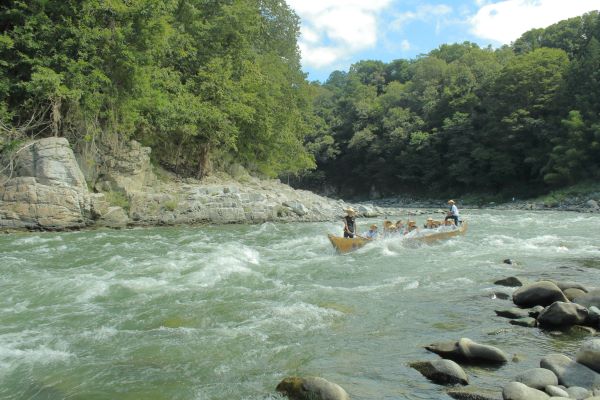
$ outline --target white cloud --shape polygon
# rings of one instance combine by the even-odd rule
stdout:
[[[403,51],[407,51],[410,50],[411,46],[410,42],[408,40],[404,39],[401,43],[401,48]]]
[[[507,44],[517,39],[522,34],[530,29],[547,27],[552,24],[568,18],[574,17],[590,11],[600,9],[600,0],[504,0],[493,3],[480,1],[477,2],[484,5],[470,20],[472,27],[471,32],[481,38]]]
[[[415,11],[410,11],[398,14],[391,23],[391,27],[395,30],[400,30],[407,24],[413,21],[428,21],[432,19],[447,15],[452,12],[452,8],[444,4],[434,5],[429,5],[428,4],[419,6]]]
[[[287,2],[301,18],[301,35],[299,43],[303,65],[316,68],[322,68],[329,67],[360,51],[374,47],[377,42],[378,29],[377,24],[377,18],[380,12],[391,4],[392,0],[287,0]]]

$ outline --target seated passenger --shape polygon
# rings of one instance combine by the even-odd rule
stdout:
[[[384,220],[383,225],[383,233],[385,237],[387,235],[392,232],[391,231],[392,222],[389,220]]]
[[[456,227],[454,220],[450,219],[446,219],[448,220],[445,220],[444,225],[446,229],[455,229]]]
[[[365,238],[370,239],[372,240],[377,238],[378,236],[378,228],[376,224],[372,224],[370,227],[370,229],[366,232],[365,237]]]
[[[417,229],[418,229],[415,221],[410,220],[408,223],[407,232],[411,232]]]
[[[433,218],[429,217],[424,225],[424,228],[429,229],[435,229],[434,222],[433,223]]]
[[[395,225],[396,225],[396,233],[401,234],[403,234],[405,229],[405,227],[402,221],[403,220],[398,220]]]

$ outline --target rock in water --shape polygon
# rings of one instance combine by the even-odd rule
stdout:
[[[540,367],[548,369],[555,373],[558,378],[560,384],[568,387],[573,386],[579,386],[587,389],[600,388],[600,375],[593,370],[582,364],[575,362],[565,355],[559,354],[552,354],[543,358],[540,362]]]
[[[455,360],[479,363],[504,363],[508,361],[507,355],[504,352],[497,348],[492,346],[479,344],[467,338],[462,338],[456,342],[444,342],[434,343],[424,347],[427,349],[441,356],[441,357]]]
[[[551,327],[562,327],[585,323],[588,317],[588,312],[586,308],[578,304],[572,303],[568,303],[556,301],[541,312],[537,319],[538,323],[542,326]]]
[[[535,389],[544,390],[545,387],[550,385],[554,386],[558,385],[558,379],[556,375],[551,371],[547,369],[541,368],[534,368],[525,371],[515,377],[515,381],[522,383],[530,387]]]
[[[343,388],[336,384],[319,377],[289,377],[284,379],[277,385],[276,390],[292,400],[350,400],[349,396]]]
[[[533,307],[539,305],[544,306],[548,306],[556,301],[569,302],[569,301],[557,285],[552,282],[546,281],[539,281],[520,288],[513,293],[513,302],[517,305],[523,307]]]
[[[499,285],[511,287],[518,287],[523,286],[522,282],[519,278],[511,276],[506,278],[495,281],[494,284]]]
[[[550,398],[546,393],[536,389],[531,388],[524,384],[519,382],[509,382],[503,389],[502,395],[504,400],[546,400]]]
[[[600,339],[593,339],[584,343],[583,345],[577,354],[576,359],[577,362],[586,366],[597,372],[600,372]]]
[[[440,384],[457,384],[468,385],[468,377],[462,368],[456,363],[454,361],[441,359],[443,360],[439,360],[411,363],[410,366],[420,372],[424,376],[434,382]]]

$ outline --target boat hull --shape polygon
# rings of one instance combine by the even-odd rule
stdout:
[[[360,237],[350,238],[345,238],[329,234],[328,237],[332,245],[338,253],[345,254],[363,247],[371,241],[371,240]],[[468,224],[465,220],[459,228],[451,231],[437,232],[421,236],[418,236],[405,239],[413,242],[433,243],[442,240],[465,234],[468,228]]]

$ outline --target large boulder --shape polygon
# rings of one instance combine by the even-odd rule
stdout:
[[[426,349],[439,355],[443,358],[476,363],[504,363],[508,361],[507,355],[501,350],[493,346],[485,345],[477,343],[467,338],[462,338],[456,342],[441,342],[435,343],[425,346]]]
[[[513,294],[513,302],[517,305],[523,307],[532,307],[538,305],[547,306],[557,301],[569,302],[569,301],[557,285],[549,281],[540,281],[522,287],[516,290]]]
[[[529,387],[523,383],[517,382],[511,382],[504,386],[502,393],[504,400],[546,400],[550,398],[545,392]]]
[[[579,283],[571,281],[557,281],[549,280],[549,281],[554,283],[563,291],[567,290],[568,289],[578,289],[582,291],[587,293],[589,290],[583,285]]]
[[[578,288],[568,288],[563,290],[563,292],[567,298],[571,301],[578,297],[579,297],[585,294],[586,292]]]
[[[427,378],[436,383],[445,385],[448,384],[457,384],[468,385],[468,377],[462,368],[456,363],[450,360],[441,359],[432,361],[418,362],[411,363],[410,366],[418,371]]]
[[[577,362],[586,366],[597,372],[600,372],[600,339],[593,339],[584,343],[575,357]]]
[[[346,391],[338,385],[319,377],[289,377],[284,379],[277,385],[276,390],[292,400],[349,400],[350,398]]]
[[[568,303],[557,301],[549,306],[538,316],[537,320],[540,326],[547,327],[565,327],[584,323],[588,317],[588,312],[586,308],[578,304],[572,303]]]
[[[573,386],[579,386],[589,389],[600,388],[600,374],[584,365],[574,361],[562,354],[552,354],[543,358],[540,362],[540,367],[548,369],[555,373],[558,378],[560,384],[568,387]]]
[[[21,151],[15,161],[15,169],[12,177],[0,176],[0,227],[34,229],[65,229],[80,228],[90,224],[92,219],[91,202],[86,182],[67,140],[63,138],[52,137],[39,140],[31,143]]]
[[[541,368],[535,368],[524,371],[515,377],[514,381],[522,383],[532,388],[543,390],[549,385],[558,385],[558,379],[556,375],[551,371],[547,369]]]

